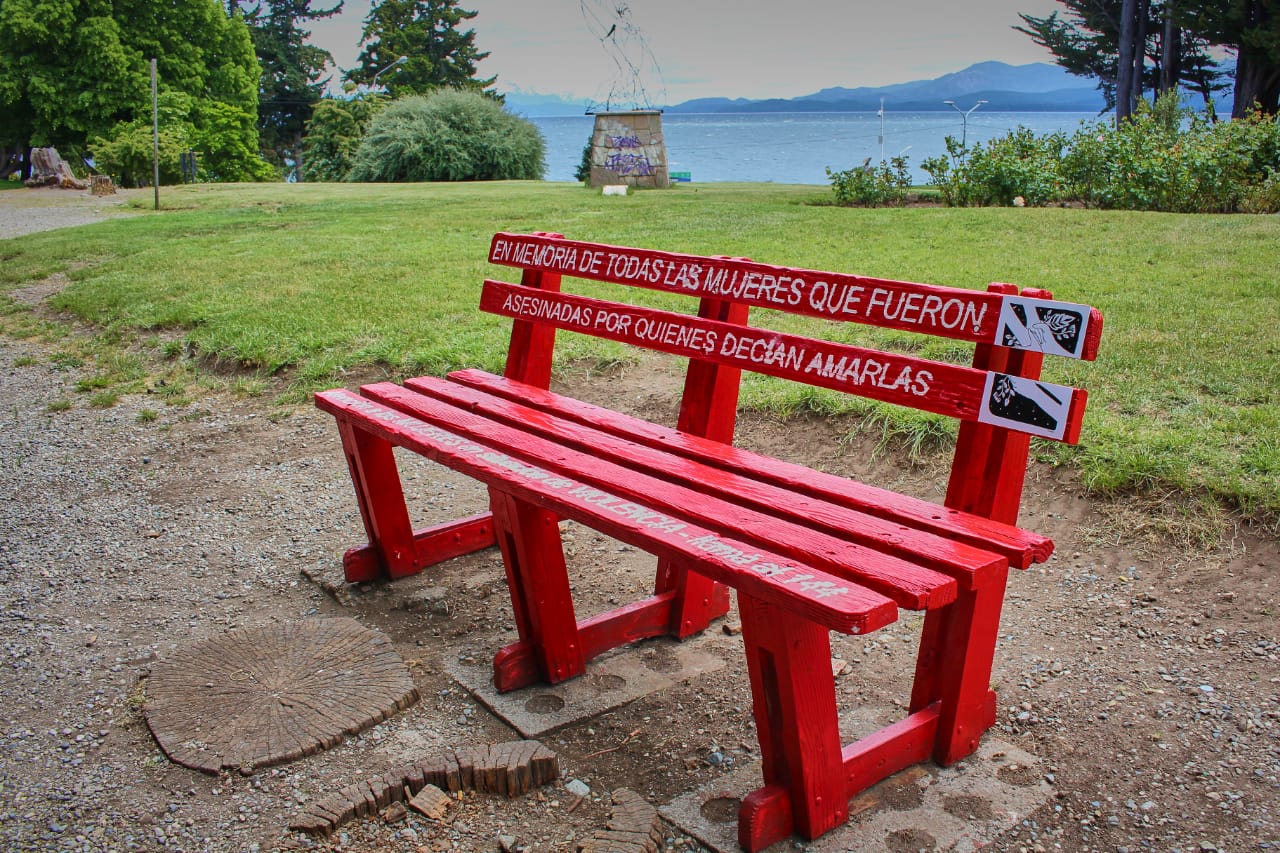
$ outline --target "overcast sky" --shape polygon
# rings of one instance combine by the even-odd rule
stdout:
[[[462,7],[480,13],[472,22],[478,48],[492,54],[478,68],[482,76],[498,75],[498,88],[591,98],[607,93],[618,77],[617,65],[606,47],[627,34],[625,26],[606,42],[600,22],[615,23],[617,8],[627,8],[633,32],[641,33],[661,75],[646,70],[645,89],[654,95],[665,88],[667,103],[712,96],[760,98],[801,96],[829,86],[879,85],[935,77],[987,59],[1017,64],[1051,60],[1048,52],[1014,29],[1019,12],[1041,15],[1063,7],[1051,0],[699,0],[463,0]],[[371,0],[346,0],[343,14],[312,25],[312,42],[331,51],[341,69],[354,65],[362,23]],[[635,39],[621,38],[621,48],[639,65],[639,46]]]

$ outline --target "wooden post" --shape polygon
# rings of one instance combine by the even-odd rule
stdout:
[[[153,176],[154,198],[154,209],[158,211],[160,206],[159,195],[159,150],[158,127],[158,99],[157,76],[157,60],[153,57],[150,61],[151,92],[153,103]]]
[[[740,383],[741,369],[690,358],[676,427],[681,431],[729,444],[733,442]],[[682,639],[705,630],[713,619],[725,614],[730,606],[727,588],[681,566],[677,561],[663,559],[658,562],[654,594],[676,591],[677,597],[672,612],[671,633]],[[747,325],[749,310],[747,304],[704,298],[700,300],[698,317],[742,325]]]

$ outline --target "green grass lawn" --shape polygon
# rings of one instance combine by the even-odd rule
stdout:
[[[698,253],[745,256],[766,262],[978,288],[997,280],[1052,290],[1055,298],[1097,305],[1107,317],[1101,356],[1095,364],[1050,359],[1045,378],[1091,389],[1090,408],[1080,449],[1038,444],[1040,456],[1079,467],[1087,484],[1103,491],[1172,489],[1220,497],[1274,526],[1280,511],[1280,217],[1171,215],[1055,209],[849,209],[827,206],[826,188],[762,185],[683,185],[669,191],[605,198],[577,185],[530,183],[372,186],[276,184],[165,189],[160,213],[150,212],[150,196],[136,217],[0,242],[0,292],[62,272],[73,281],[54,304],[98,326],[114,361],[86,391],[130,391],[148,376],[146,346],[168,356],[194,352],[221,363],[288,377],[294,395],[344,381],[344,371],[372,367],[392,374],[441,373],[466,365],[500,370],[509,322],[475,310],[483,277],[510,278],[513,272],[484,262],[493,231],[554,230],[574,238]],[[744,391],[744,404],[775,411],[848,412],[917,443],[951,432],[952,425],[769,379],[752,379]],[[9,335],[60,334],[10,301],[0,322]],[[565,337],[563,356],[607,361],[625,356],[617,346]],[[760,323],[823,334],[819,321],[759,313]],[[963,348],[941,342],[922,350],[931,357],[967,361]],[[873,341],[875,333],[856,327],[836,333],[845,341]],[[679,297],[644,292],[634,298],[668,304]]]

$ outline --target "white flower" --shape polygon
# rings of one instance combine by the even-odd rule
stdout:
[[[1021,208],[1026,206],[1026,202],[1024,196],[1018,195],[1013,200],[1013,206]]]

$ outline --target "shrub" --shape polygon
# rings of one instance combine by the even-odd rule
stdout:
[[[905,156],[896,156],[888,163],[882,162],[877,166],[870,166],[870,158],[860,167],[834,173],[828,166],[826,173],[831,182],[837,204],[844,205],[876,207],[901,204],[906,199],[906,192],[910,185],[910,177]]]
[[[952,162],[959,163],[963,155],[963,150],[955,137],[948,136],[944,139],[948,154],[924,159],[921,164],[921,168],[930,175],[930,184],[938,188],[947,206],[964,206],[968,200],[967,186],[964,173],[957,169],[952,169]]]
[[[139,121],[118,123],[107,136],[91,140],[90,149],[97,170],[114,178],[117,184],[123,187],[138,187],[151,184],[153,177],[153,132],[150,122]],[[159,135],[160,184],[181,183],[180,156],[189,149],[189,129],[162,128]]]
[[[348,99],[324,98],[316,104],[303,141],[304,157],[303,162],[305,179],[309,181],[332,182],[343,181],[352,170],[356,153],[373,118],[385,104],[385,100],[380,95]]]
[[[1132,116],[1115,128],[1100,122],[1084,125],[1070,138],[1059,132],[1038,137],[1024,127],[966,152],[949,136],[946,155],[927,159],[921,164],[950,206],[1010,204],[1020,195],[1027,205],[1073,200],[1099,208],[1180,212],[1267,211],[1280,205],[1276,184],[1280,169],[1280,124],[1273,118],[1257,114],[1228,122],[1213,123],[1183,107],[1175,91],[1160,97],[1153,106],[1142,102]]]
[[[193,127],[191,138],[192,149],[198,154],[199,173],[198,179],[206,181],[229,182],[260,182],[280,179],[279,173],[261,157],[258,148],[258,131],[254,115],[217,101],[194,102],[191,116]]]
[[[1181,106],[1174,92],[1159,98],[1154,106],[1141,103],[1132,117],[1115,130],[1100,122],[1077,131],[1062,162],[1069,196],[1100,208],[1181,212],[1232,212],[1243,209],[1247,200],[1257,197],[1272,171],[1280,170],[1280,128],[1274,119],[1255,114],[1241,119],[1213,124]]]
[[[1240,209],[1243,213],[1268,214],[1280,213],[1280,171],[1271,171],[1263,182],[1255,186],[1250,187],[1241,200]]]
[[[445,89],[424,97],[411,97],[397,101],[375,116],[354,158],[348,181],[450,181],[540,179],[544,171],[545,142],[539,130],[530,122],[506,112],[499,104],[479,93]]]
[[[583,149],[580,162],[575,171],[574,176],[576,180],[585,184],[590,182],[592,162],[593,138],[589,137]]]
[[[924,160],[921,167],[931,175],[931,183],[939,187],[946,203],[953,206],[1010,205],[1020,196],[1025,204],[1044,205],[1060,198],[1062,185],[1060,164],[1067,137],[1055,132],[1038,138],[1029,128],[1019,127],[1006,135],[975,146],[966,152],[952,136],[946,139],[948,155]]]

